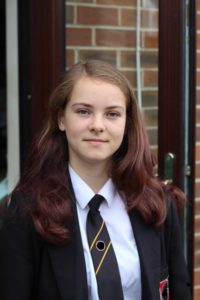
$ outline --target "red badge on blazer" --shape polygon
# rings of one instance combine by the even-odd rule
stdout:
[[[160,286],[159,290],[160,294],[160,300],[167,300],[171,299],[169,297],[169,285],[168,278],[165,279],[160,282]]]

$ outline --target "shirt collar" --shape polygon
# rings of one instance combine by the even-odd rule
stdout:
[[[76,199],[81,208],[84,209],[95,194],[94,192],[86,183],[73,169],[69,164],[69,172],[71,179]],[[116,189],[110,177],[99,191],[98,194],[102,195],[106,200],[107,203],[109,207],[111,206],[114,199],[116,193]]]

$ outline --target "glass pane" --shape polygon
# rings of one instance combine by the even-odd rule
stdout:
[[[196,84],[196,162],[195,195],[195,214],[194,221],[195,223],[194,234],[194,285],[195,283],[194,290],[194,300],[200,299],[200,1],[196,1],[196,24],[197,28],[196,33],[196,79],[197,77]]]
[[[7,177],[6,179],[7,173],[7,143],[6,122],[6,52],[5,47],[6,49],[5,42],[5,1],[1,1],[0,8],[0,30],[1,32],[0,37],[1,35],[0,44],[0,64],[1,68],[0,77],[0,201],[7,193]]]
[[[109,62],[115,66],[124,73],[134,86],[137,98],[140,106],[144,113],[146,123],[153,152],[157,155],[157,122],[158,78],[158,0],[145,0],[141,1],[133,0],[117,0],[75,1],[66,2],[66,67],[84,58],[90,58],[101,59]]]
[[[0,65],[1,65],[0,82],[0,200],[13,190],[19,178],[19,104],[18,71],[18,42],[17,11],[17,1],[0,1],[0,23],[1,37],[0,56],[1,60]]]

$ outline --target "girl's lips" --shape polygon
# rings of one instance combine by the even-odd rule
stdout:
[[[98,142],[106,142],[106,140],[98,139],[85,139],[85,141]]]
[[[85,139],[83,140],[91,144],[96,145],[105,143],[109,142],[107,140],[97,139]]]

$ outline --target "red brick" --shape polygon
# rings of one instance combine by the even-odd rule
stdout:
[[[87,59],[85,58],[92,59],[100,59],[108,62],[115,66],[116,66],[116,51],[102,50],[95,50],[91,49],[93,50],[80,50],[79,53],[79,59]]]
[[[200,288],[194,288],[194,296],[193,300],[199,300],[200,298]]]
[[[200,1],[198,0],[194,1],[196,2],[196,11],[200,11]]]
[[[195,138],[196,142],[200,142],[200,127],[196,127],[196,137]],[[199,172],[200,172],[200,171],[199,170]]]
[[[96,0],[97,5],[98,4],[102,4],[111,5],[111,4],[118,5],[126,5],[135,6],[137,2],[137,0]]]
[[[194,285],[200,285],[200,270],[197,271],[197,269],[194,273]]]
[[[142,106],[145,107],[158,106],[158,92],[156,91],[143,91],[142,94]]]
[[[199,88],[200,84],[200,71],[197,71],[196,74],[196,84]]]
[[[151,109],[149,110],[144,110],[145,122],[145,123],[147,127],[151,126],[155,126],[156,128],[158,121],[158,110],[156,109]]]
[[[133,71],[122,71],[122,72],[127,78],[130,82],[133,87],[136,87],[136,73]]]
[[[196,163],[195,168],[195,176],[196,178],[200,178],[200,163]]]
[[[198,160],[199,162],[200,158],[200,145],[196,145],[195,149],[196,147],[196,160]]]
[[[154,28],[152,29],[158,28],[158,11],[148,11],[145,10],[141,11],[141,26],[143,27],[150,28]],[[131,26],[136,27],[136,22],[137,14],[136,9],[122,9],[122,13],[121,18],[123,27],[124,26]]]
[[[196,259],[198,252],[200,248],[200,236],[198,230],[197,232],[194,232],[199,234],[194,235],[194,251],[196,255],[195,259]],[[195,260],[195,262],[194,266],[197,268],[199,268],[200,266],[198,263],[197,265],[197,260]]]
[[[116,30],[107,30],[97,29],[96,34],[96,44],[99,46],[109,46],[128,47],[135,47],[135,33],[134,31]]]
[[[74,7],[69,5],[67,5],[66,10],[66,15],[65,13],[66,17],[66,23],[69,23],[67,24],[72,23],[70,24],[74,23]]]
[[[196,182],[195,185],[195,195],[196,197],[200,197],[200,183],[198,182]]]
[[[198,233],[196,232],[200,233],[200,218],[198,217],[197,217],[194,219],[195,233]]]
[[[198,252],[197,251],[194,255],[194,264],[198,269],[200,266],[200,253]],[[198,276],[195,281],[197,281],[194,283],[195,285],[200,284],[200,279]]]
[[[136,66],[136,55],[135,51],[122,51],[120,52],[121,62],[121,67],[125,68],[129,67],[127,68],[135,68]]]
[[[74,54],[75,51],[70,49],[68,50],[66,50],[66,66],[69,66],[75,63],[75,52]]]
[[[157,129],[148,129],[148,128],[147,126],[147,131],[149,139],[150,145],[157,145],[157,136],[158,134]]]
[[[200,10],[197,15],[197,12],[196,15],[196,29],[199,30],[200,30]]]
[[[77,6],[77,22],[80,24],[102,25],[117,25],[118,23],[118,13],[117,9],[113,8],[109,8],[91,7],[83,7],[79,6],[78,8]]]
[[[66,45],[76,45],[74,46],[81,45],[79,46],[87,45],[91,45],[91,29],[87,28],[69,28],[67,29],[66,30]]]
[[[127,26],[136,27],[136,10],[134,9],[122,9],[121,12],[121,22],[122,26]]]
[[[156,11],[144,11],[146,10],[142,11],[141,16],[141,26],[147,28],[151,28],[153,29],[158,28],[158,12]]]
[[[135,51],[121,51],[121,67],[125,67],[134,68],[136,67],[136,55]]]
[[[75,3],[79,2],[80,4],[80,2],[83,3],[93,3],[93,0],[70,0],[70,2],[74,2]],[[68,2],[67,0],[66,2]]]
[[[197,123],[200,124],[200,108],[197,108],[196,111],[196,125]]]
[[[144,74],[144,86],[146,87],[150,86],[151,87],[157,87],[158,85],[158,72],[156,71],[145,71]]]
[[[200,90],[198,89],[196,89],[196,96],[195,94],[196,98],[196,103],[199,104],[200,104]]]
[[[200,214],[200,200],[196,200],[195,203],[195,212],[196,216],[198,214]]]
[[[200,53],[197,53],[196,56],[196,67],[199,68],[200,68]],[[200,16],[199,15],[199,17],[200,17]]]
[[[200,33],[197,33],[196,36],[196,45],[197,49],[200,49]]]
[[[147,68],[157,68],[158,66],[158,52],[154,51],[142,51],[140,55],[141,55],[141,67],[146,69]]]
[[[143,32],[143,47],[148,48],[156,48],[157,50],[158,46],[158,32]]]

